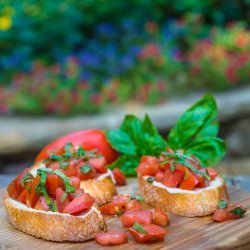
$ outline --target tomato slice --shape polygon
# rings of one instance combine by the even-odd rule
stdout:
[[[39,210],[49,211],[49,208],[44,197],[42,196],[40,196],[37,201],[34,207],[34,209]]]
[[[106,161],[104,157],[100,157],[96,158],[91,158],[89,159],[89,163],[92,168],[96,170],[96,172],[101,173],[105,173],[107,172]]]
[[[163,184],[168,187],[172,188],[176,188],[178,184],[182,181],[184,177],[184,173],[181,171],[177,170],[177,169],[173,172],[169,169],[167,169],[164,174],[163,180]]]
[[[208,166],[207,170],[209,177],[210,175],[211,180],[214,180],[218,175],[217,171],[213,168],[209,167]]]
[[[101,206],[99,207],[101,208],[99,208],[102,214],[105,215],[121,215],[123,213],[123,209],[122,208],[118,206],[113,204],[114,203],[107,203],[109,204],[105,204]]]
[[[40,184],[40,176],[36,176],[34,180],[33,181],[28,183],[26,186],[26,191],[27,189],[26,196],[26,205],[29,207],[33,208],[35,205],[39,197],[39,196],[36,191],[36,187],[39,182]]]
[[[78,197],[82,195],[83,193],[84,195],[84,190],[82,189],[78,189],[73,193],[69,193],[68,196],[71,202],[75,197]]]
[[[131,227],[133,226],[135,222],[137,222],[141,224],[152,224],[153,220],[153,216],[151,211],[146,210],[144,211],[129,211],[124,213],[121,217],[121,221],[124,227]]]
[[[168,216],[165,212],[158,208],[155,208],[154,211],[154,223],[160,226],[167,226],[169,222],[169,220]]]
[[[118,245],[123,244],[128,242],[128,237],[126,233],[122,232],[108,232],[106,233],[99,233],[95,235],[95,239],[97,243],[104,246],[111,245]]]
[[[116,185],[120,186],[121,185],[126,185],[126,178],[123,172],[118,168],[114,168],[112,171],[113,174],[116,182]]]
[[[26,196],[27,190],[25,189],[23,189],[19,195],[17,199],[18,201],[24,204],[26,204]]]
[[[68,196],[63,190],[61,187],[58,187],[56,190],[56,205],[57,203],[58,212],[62,213],[67,206],[70,202],[70,200]]]
[[[9,196],[14,199],[17,199],[19,195],[21,190],[18,189],[17,184],[19,177],[18,175],[8,186],[7,189]]]
[[[142,156],[140,161],[139,165],[136,170],[137,172],[144,176],[147,175],[153,176],[157,173],[158,169],[158,165],[159,165],[157,157],[151,156]]]
[[[85,193],[80,196],[76,197],[64,208],[63,213],[65,213],[74,214],[79,213],[89,208],[94,204],[95,200],[94,198],[87,193]]]
[[[46,179],[46,188],[49,195],[55,195],[56,193],[56,191],[58,187],[63,187],[63,182],[61,178],[57,175],[53,174],[47,174]]]
[[[129,202],[130,198],[130,195],[126,194],[123,194],[119,195],[113,196],[111,201],[113,204],[122,208],[125,208],[126,203]]]
[[[127,211],[140,211],[142,207],[141,202],[140,202],[137,200],[133,200],[129,201],[127,204],[126,202],[125,209]]]
[[[142,243],[146,243],[156,241],[163,241],[165,237],[167,231],[159,226],[158,225],[150,224],[148,225],[142,225],[142,227],[147,233],[147,234],[139,232],[133,228],[129,228],[128,230],[129,232],[137,242]]]
[[[155,180],[158,182],[162,182],[164,178],[164,172],[160,170],[159,169],[155,176]]]
[[[73,176],[71,177],[70,178],[70,185],[75,188],[78,189],[80,188],[80,184],[81,182],[80,178],[76,177],[77,176]]]

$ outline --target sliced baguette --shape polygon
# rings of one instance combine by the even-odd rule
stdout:
[[[179,192],[169,192],[170,189],[164,188],[163,184],[157,185],[156,187],[156,182],[152,183],[148,182],[146,177],[144,177],[138,174],[138,179],[139,191],[146,203],[152,206],[161,208],[163,210],[177,215],[189,217],[204,216],[211,214],[216,210],[219,200],[228,198],[226,186],[223,180],[219,177],[217,177],[220,184],[213,187],[201,189],[198,191],[193,191],[183,190],[179,189]]]
[[[102,215],[100,211],[94,205],[86,214],[79,216],[74,216],[67,214],[57,213],[38,210],[33,209],[29,208],[25,205],[7,196],[4,199],[4,204],[8,214],[10,222],[14,227],[23,232],[30,235],[47,240],[60,242],[65,241],[85,241],[91,239],[93,239],[96,233],[104,232],[108,231],[107,230],[106,224]]]

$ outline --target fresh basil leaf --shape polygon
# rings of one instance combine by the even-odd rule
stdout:
[[[159,135],[159,134],[156,127],[153,124],[149,116],[146,114],[143,120],[142,124],[142,128],[143,132],[145,132],[150,135],[155,136],[155,135]]]
[[[246,210],[245,210],[240,207],[235,207],[234,209],[230,210],[230,212],[240,216],[241,217],[243,217],[246,212]]]
[[[85,165],[80,167],[80,171],[84,174],[86,174],[92,170],[92,167],[88,164]]]
[[[226,153],[226,145],[224,141],[222,139],[214,137],[205,137],[196,140],[188,145],[187,148],[183,148],[185,149],[187,154],[192,154],[196,156],[201,162],[204,166],[212,166],[219,162],[225,155]]]
[[[132,199],[136,200],[140,202],[144,202],[144,200],[141,196],[137,195],[132,194],[134,195],[131,196],[131,200]]]
[[[227,201],[225,200],[220,200],[218,204],[218,208],[221,209],[223,209],[227,207]]]
[[[66,170],[69,164],[69,162],[60,162],[59,164],[60,168],[65,170],[65,168]]]
[[[133,230],[134,229],[139,232],[144,234],[148,234],[148,232],[144,229],[143,229],[142,225],[141,225],[137,222],[135,222],[133,226]]]

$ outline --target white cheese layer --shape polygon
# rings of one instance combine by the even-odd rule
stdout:
[[[218,187],[222,185],[223,184],[223,180],[219,177],[216,177],[215,179],[211,181],[208,187],[204,188],[196,188],[193,190],[186,190],[178,188],[170,188],[159,182],[155,181],[154,180],[152,184],[157,187],[162,188],[168,191],[168,193],[178,193],[195,194],[201,192],[205,190],[213,189]],[[150,176],[145,176],[142,178],[146,179]]]

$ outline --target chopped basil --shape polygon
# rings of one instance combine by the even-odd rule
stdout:
[[[230,212],[240,216],[241,217],[243,217],[246,212],[246,210],[245,210],[240,207],[235,207],[234,209],[230,210]]]
[[[176,162],[172,161],[171,162],[170,168],[171,172],[174,172],[176,168],[175,163]]]
[[[68,195],[66,192],[61,196],[60,201],[62,204],[66,199]]]
[[[69,164],[68,162],[60,162],[59,164],[61,169],[65,169],[63,170],[67,169],[67,168]]]
[[[131,198],[132,199],[136,200],[140,202],[144,202],[144,200],[141,196],[137,195],[132,195]]]
[[[149,233],[145,230],[143,228],[139,223],[135,222],[133,226],[133,230],[134,229],[139,232],[144,234],[148,234]]]
[[[71,188],[70,181],[70,180],[65,174],[58,170],[54,170],[56,171],[53,171],[53,173],[61,177],[62,178],[65,185],[66,191],[66,193],[71,193],[75,192],[76,188],[72,187]]]
[[[84,156],[85,156],[86,153],[82,146],[79,146],[75,154],[76,158],[78,159]]]
[[[88,164],[85,165],[81,167],[80,166],[80,171],[84,174],[85,174],[91,171],[92,169],[92,167]]]
[[[63,156],[62,155],[58,155],[52,154],[48,157],[52,160],[58,161],[59,159],[59,161],[63,159]]]
[[[71,149],[73,146],[74,145],[70,142],[69,142],[65,144],[65,151],[64,156],[67,157],[72,157]]]
[[[227,207],[227,201],[225,200],[220,200],[218,204],[218,208],[223,209]]]
[[[21,185],[23,189],[24,188],[26,183],[33,181],[29,178],[33,177],[32,174],[28,173],[27,173],[23,178],[21,181]]]
[[[150,177],[147,178],[147,182],[152,183],[153,183],[154,180],[155,182],[155,177],[150,176]]]

